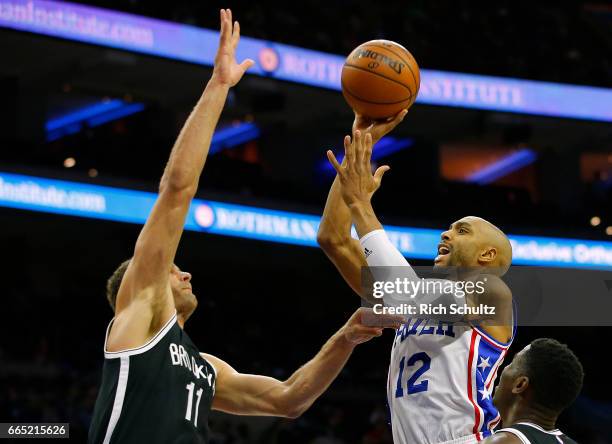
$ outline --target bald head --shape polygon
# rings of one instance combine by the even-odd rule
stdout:
[[[463,267],[487,267],[490,273],[500,276],[506,273],[511,263],[512,257],[512,247],[506,235],[497,227],[486,220],[475,216],[466,216],[452,224],[441,236],[442,241],[438,248],[438,255],[434,261],[436,267],[458,266]]]
[[[484,265],[499,269],[499,274],[502,275],[506,273],[512,261],[512,247],[510,241],[503,231],[493,224],[485,219],[475,216],[466,216],[459,221],[467,222],[474,227],[476,240],[485,255],[481,260]]]

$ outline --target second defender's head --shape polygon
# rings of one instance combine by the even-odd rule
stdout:
[[[441,241],[438,247],[438,255],[434,261],[434,267],[490,267],[495,270],[494,274],[503,275],[509,268],[512,258],[512,247],[507,237],[499,228],[482,218],[473,216],[467,216],[453,223],[448,230],[441,234]]]
[[[169,271],[169,283],[177,313],[185,322],[189,318],[197,306],[197,299],[192,290],[191,279],[191,274],[180,270],[174,263]],[[115,312],[116,300],[121,283],[130,263],[131,259],[122,262],[107,281],[106,292],[108,301]]]
[[[511,412],[515,415],[521,415],[527,410],[531,411],[536,410],[554,419],[575,400],[582,389],[584,374],[582,365],[574,353],[564,344],[549,338],[540,338],[535,340],[515,355],[512,361],[503,371],[494,393],[493,402],[498,409],[503,419],[512,420],[507,416]]]

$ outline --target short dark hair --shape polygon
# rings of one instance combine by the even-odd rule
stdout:
[[[131,258],[121,263],[118,267],[109,278],[106,285],[106,293],[107,299],[113,310],[115,310],[116,300],[120,285],[123,278],[130,262]]]
[[[584,376],[583,367],[576,355],[567,346],[554,339],[546,338],[540,338],[531,342],[530,347],[525,353],[523,357],[522,369],[529,378],[529,385],[533,391],[534,397],[533,402],[541,406],[552,410],[556,412],[560,412],[569,406],[578,396],[582,388]]]

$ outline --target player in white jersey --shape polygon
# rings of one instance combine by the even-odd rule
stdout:
[[[481,218],[467,217],[452,224],[449,230],[442,234],[435,266],[484,267],[491,272],[484,295],[494,302],[498,310],[494,319],[476,323],[478,317],[465,317],[462,324],[430,316],[426,319],[409,319],[397,332],[393,346],[387,386],[393,436],[396,444],[476,443],[489,435],[500,419],[491,399],[491,390],[499,367],[513,339],[515,330],[511,293],[498,276],[506,272],[511,262],[511,245],[501,230]],[[328,197],[318,237],[319,243],[353,289],[366,299],[361,287],[361,267],[404,266],[417,279],[409,264],[390,242],[375,215],[370,201],[388,167],[384,166],[371,173],[370,157],[373,143],[403,119],[404,112],[389,122],[375,124],[357,116],[352,140],[348,135],[345,139],[346,156],[341,166],[330,151],[328,155],[338,174]],[[361,241],[353,240],[350,233],[353,222]]]

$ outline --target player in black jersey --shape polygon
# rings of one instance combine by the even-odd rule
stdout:
[[[366,321],[367,310],[361,309],[323,346],[320,352],[285,381],[257,375],[240,374],[219,358],[201,353],[183,330],[183,326],[198,304],[190,283],[191,275],[174,266],[174,259],[190,204],[196,192],[213,133],[230,88],[235,85],[254,61],[246,60],[239,64],[235,60],[235,52],[239,39],[239,23],[232,23],[231,10],[221,10],[221,33],[213,74],[175,143],[160,183],[157,200],[137,240],[133,257],[121,265],[109,280],[107,294],[115,315],[107,330],[104,348],[105,358],[101,385],[93,414],[88,441],[93,444],[148,443],[208,443],[207,417],[211,408],[235,414],[297,417],[319,397],[336,377],[356,345],[381,334],[384,326],[398,328],[403,320],[398,316],[379,317],[374,325]]]
[[[584,375],[581,363],[572,351],[564,344],[550,338],[541,338],[535,340],[516,355],[511,363],[502,372],[499,384],[496,388],[493,400],[501,415],[503,428],[485,440],[483,444],[577,444],[555,427],[558,415],[573,402],[581,391]]]

